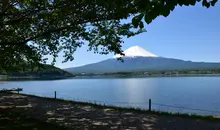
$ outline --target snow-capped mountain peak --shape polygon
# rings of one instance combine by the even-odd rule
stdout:
[[[133,46],[129,48],[123,52],[125,55],[125,57],[133,57],[139,56],[144,57],[158,57],[158,56],[150,52],[149,52],[142,48],[138,46]],[[114,58],[124,57],[124,56],[118,54],[113,57]]]

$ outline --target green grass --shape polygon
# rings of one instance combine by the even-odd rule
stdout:
[[[86,106],[87,105],[97,108],[102,109],[112,109],[119,112],[133,112],[141,114],[153,114],[159,116],[177,116],[183,118],[201,119],[204,120],[216,120],[220,121],[220,118],[217,118],[211,115],[206,116],[194,114],[193,112],[192,114],[186,113],[181,113],[177,112],[173,113],[174,112],[168,112],[152,110],[150,111],[139,108],[135,108],[133,107],[127,108],[114,106],[102,104],[88,102],[76,101],[61,99],[57,99],[49,97],[40,97],[35,95],[23,94],[19,94],[22,95],[28,96],[32,97],[39,98],[47,100],[53,100],[63,102],[67,102],[73,104],[82,105]]]
[[[208,116],[204,116],[195,114],[191,114],[185,113],[186,114],[180,113],[175,113],[169,112],[157,111],[153,110],[151,111],[145,110],[138,108],[127,108],[112,106],[107,105],[103,104],[94,103],[88,102],[83,102],[68,100],[60,99],[56,99],[49,97],[41,97],[33,95],[25,94],[20,94],[18,95],[23,95],[31,97],[39,98],[41,99],[54,101],[65,102],[70,103],[76,105],[81,105],[85,106],[88,105],[98,109],[111,109],[120,112],[132,112],[142,114],[151,114],[159,116],[165,116],[176,117],[185,118],[198,119],[205,120],[216,121],[220,121],[220,118],[213,117],[212,115]],[[42,125],[44,125],[43,123]],[[38,121],[37,122],[38,124]]]

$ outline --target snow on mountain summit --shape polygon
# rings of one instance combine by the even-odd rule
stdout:
[[[150,52],[149,52],[142,48],[138,46],[133,46],[129,48],[123,52],[125,55],[125,57],[133,57],[139,56],[146,57],[158,57],[158,56]],[[118,54],[113,57],[114,58],[124,57],[124,56]]]

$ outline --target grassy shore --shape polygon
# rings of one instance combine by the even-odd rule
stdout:
[[[146,129],[150,128],[155,129],[179,129],[188,130],[200,128],[211,129],[220,128],[220,119],[216,117],[212,116],[204,116],[193,114],[185,114],[143,110],[138,108],[126,108],[111,106],[107,106],[103,104],[92,103],[88,102],[82,102],[60,99],[56,99],[48,97],[41,97],[33,95],[21,94],[15,94],[7,92],[0,92],[0,129],[34,129],[32,128],[41,129],[53,129],[57,130],[69,128],[67,129],[115,129],[113,128],[122,129],[131,129],[135,127],[138,129]]]
[[[20,94],[18,95],[23,95],[32,97],[39,98],[47,100],[54,100],[62,102],[67,102],[73,104],[84,105],[88,106],[87,105],[97,108],[106,109],[111,109],[122,112],[132,112],[144,114],[153,114],[158,115],[173,116],[177,116],[187,118],[197,119],[212,120],[219,120],[220,122],[220,118],[212,115],[205,116],[192,113],[193,114],[186,113],[172,112],[168,112],[152,110],[151,111],[139,108],[130,107],[130,108],[121,107],[108,105],[96,103],[95,102],[91,103],[93,102],[76,101],[63,99],[57,99],[49,97],[42,97],[34,95],[26,94]]]

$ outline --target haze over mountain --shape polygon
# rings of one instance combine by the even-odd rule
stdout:
[[[215,63],[197,62],[187,61],[176,59],[161,57],[149,52],[142,48],[138,46],[134,46],[129,48],[122,53],[126,54],[124,56],[120,55],[116,55],[112,58],[95,63],[82,66],[78,67],[69,68],[65,69],[67,71],[75,74],[80,73],[108,73],[123,72],[127,72],[148,71],[152,71],[173,70],[181,70],[208,69],[220,69],[220,63]],[[120,57],[124,60],[124,63],[116,59]]]

